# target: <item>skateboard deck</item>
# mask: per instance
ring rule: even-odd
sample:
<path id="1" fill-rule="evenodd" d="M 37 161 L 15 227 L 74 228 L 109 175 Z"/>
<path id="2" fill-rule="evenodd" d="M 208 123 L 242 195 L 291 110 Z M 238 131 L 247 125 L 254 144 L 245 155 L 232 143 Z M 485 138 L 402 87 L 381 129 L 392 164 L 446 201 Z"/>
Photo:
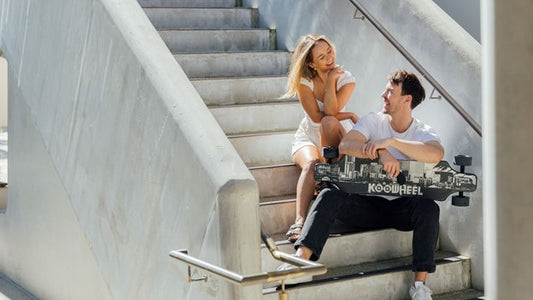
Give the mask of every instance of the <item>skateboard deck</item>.
<path id="1" fill-rule="evenodd" d="M 432 164 L 409 160 L 400 160 L 401 173 L 397 178 L 393 178 L 385 173 L 379 159 L 371 160 L 345 155 L 336 163 L 319 163 L 315 165 L 314 179 L 318 181 L 328 182 L 335 187 L 347 193 L 389 196 L 409 196 L 422 197 L 442 201 L 457 191 L 462 198 L 464 192 L 474 192 L 477 187 L 477 175 L 464 173 L 464 166 L 461 166 L 461 172 L 454 170 L 445 160 Z"/>

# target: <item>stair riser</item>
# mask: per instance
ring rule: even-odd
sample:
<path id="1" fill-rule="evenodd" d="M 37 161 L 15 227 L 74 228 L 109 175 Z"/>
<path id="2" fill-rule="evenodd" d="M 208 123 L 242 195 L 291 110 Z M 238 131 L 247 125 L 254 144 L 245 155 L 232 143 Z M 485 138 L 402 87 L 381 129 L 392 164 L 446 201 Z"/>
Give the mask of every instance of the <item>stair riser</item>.
<path id="1" fill-rule="evenodd" d="M 235 76 L 239 77 L 248 76 L 263 76 L 274 75 L 283 76 L 287 74 L 288 68 L 290 61 L 290 55 L 286 52 L 240 52 L 236 53 L 219 53 L 197 54 L 178 54 L 174 56 L 189 78 L 228 77 Z"/>
<path id="2" fill-rule="evenodd" d="M 261 198 L 285 195 L 296 194 L 296 186 L 301 170 L 293 164 L 289 166 L 285 166 L 273 168 L 263 168 L 250 170 L 253 176 L 258 183 L 260 196 Z"/>
<path id="3" fill-rule="evenodd" d="M 236 0 L 138 0 L 139 4 L 143 7 L 234 7 L 238 4 Z"/>
<path id="4" fill-rule="evenodd" d="M 292 103 L 285 103 L 266 105 L 233 106 L 220 106 L 209 109 L 226 134 L 234 134 L 260 132 L 270 132 L 288 130 L 295 131 L 300 121 L 303 117 L 303 112 L 298 102 Z"/>
<path id="5" fill-rule="evenodd" d="M 291 300 L 299 300 L 303 299 L 307 300 L 332 299 L 333 294 L 335 299 L 350 299 L 381 300 L 385 299 L 398 300 L 409 299 L 409 287 L 413 280 L 413 273 L 410 271 L 398 271 L 372 276 L 367 276 L 355 279 L 331 282 L 324 284 L 292 289 L 288 291 Z M 436 272 L 429 275 L 428 285 L 435 294 L 466 289 L 470 286 L 470 265 L 469 260 L 455 262 L 439 265 Z M 278 294 L 274 293 L 263 296 L 263 300 L 278 300 Z"/>
<path id="6" fill-rule="evenodd" d="M 175 53 L 184 52 L 202 52 L 243 51 L 274 50 L 276 47 L 275 34 L 273 30 L 258 29 L 256 30 L 186 30 L 159 31 L 162 38 L 167 45 L 171 52 Z"/>
<path id="7" fill-rule="evenodd" d="M 273 135 L 255 136 L 239 138 L 231 138 L 230 141 L 240 155 L 243 161 L 248 165 L 262 165 L 288 163 L 290 160 L 290 152 L 291 148 L 292 134 L 284 134 L 282 135 Z"/>
<path id="8" fill-rule="evenodd" d="M 411 244 L 412 238 L 412 232 L 403 232 L 391 229 L 385 230 L 371 231 L 354 234 L 347 234 L 329 238 L 324 248 L 319 262 L 329 267 L 333 267 L 370 262 L 400 257 L 408 256 L 412 254 L 412 248 Z M 262 264 L 263 270 L 275 270 L 279 264 L 279 261 L 274 260 L 266 249 L 262 247 Z M 284 244 L 278 246 L 280 250 L 289 253 L 294 253 L 293 244 Z"/>
<path id="9" fill-rule="evenodd" d="M 294 223 L 295 219 L 295 202 L 289 202 L 273 205 L 260 206 L 260 217 L 263 231 L 269 234 L 286 233 L 290 225 Z"/>
<path id="10" fill-rule="evenodd" d="M 286 77 L 253 77 L 249 78 L 200 80 L 191 80 L 192 83 L 207 105 L 249 104 L 252 103 L 258 103 L 270 101 L 277 99 L 284 93 L 284 88 L 287 81 Z"/>
<path id="11" fill-rule="evenodd" d="M 173 29 L 184 29 L 188 28 L 201 29 L 225 29 L 236 28 L 244 29 L 257 27 L 257 9 L 243 9 L 239 8 L 225 9 L 203 8 L 198 9 L 192 8 L 145 8 L 144 10 L 156 29 L 160 30 Z"/>

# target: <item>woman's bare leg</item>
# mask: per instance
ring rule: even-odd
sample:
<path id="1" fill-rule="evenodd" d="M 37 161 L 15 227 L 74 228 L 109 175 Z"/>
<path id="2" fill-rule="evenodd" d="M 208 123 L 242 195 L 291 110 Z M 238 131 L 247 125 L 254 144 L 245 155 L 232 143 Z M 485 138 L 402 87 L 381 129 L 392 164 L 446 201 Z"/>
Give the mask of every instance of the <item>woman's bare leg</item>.
<path id="1" fill-rule="evenodd" d="M 320 152 L 315 146 L 305 146 L 298 150 L 293 156 L 294 161 L 302 170 L 297 184 L 296 195 L 296 212 L 295 225 L 303 225 L 308 211 L 309 205 L 312 199 L 315 189 L 314 170 L 314 166 L 320 159 Z M 290 241 L 294 238 L 289 237 Z"/>
<path id="2" fill-rule="evenodd" d="M 337 147 L 340 143 L 345 133 L 345 130 L 341 123 L 335 117 L 327 116 L 322 119 L 320 128 L 321 134 L 321 141 L 323 147 L 330 146 Z"/>

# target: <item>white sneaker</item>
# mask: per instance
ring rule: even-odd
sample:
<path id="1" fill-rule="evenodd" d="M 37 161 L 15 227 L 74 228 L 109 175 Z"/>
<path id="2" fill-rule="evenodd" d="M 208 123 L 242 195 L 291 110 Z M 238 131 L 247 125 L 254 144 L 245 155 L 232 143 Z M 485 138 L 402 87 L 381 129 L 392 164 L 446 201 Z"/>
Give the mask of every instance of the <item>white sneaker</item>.
<path id="1" fill-rule="evenodd" d="M 413 285 L 412 285 L 409 291 L 410 296 L 412 300 L 432 300 L 431 296 L 432 292 L 423 282 L 419 281 L 418 281 Z"/>
<path id="2" fill-rule="evenodd" d="M 286 279 L 285 282 L 286 285 L 291 285 L 305 282 L 309 282 L 313 280 L 311 275 L 305 275 L 307 276 L 302 276 Z M 298 267 L 294 265 L 288 263 L 284 263 L 277 268 L 277 271 L 288 271 L 293 269 L 297 269 Z"/>

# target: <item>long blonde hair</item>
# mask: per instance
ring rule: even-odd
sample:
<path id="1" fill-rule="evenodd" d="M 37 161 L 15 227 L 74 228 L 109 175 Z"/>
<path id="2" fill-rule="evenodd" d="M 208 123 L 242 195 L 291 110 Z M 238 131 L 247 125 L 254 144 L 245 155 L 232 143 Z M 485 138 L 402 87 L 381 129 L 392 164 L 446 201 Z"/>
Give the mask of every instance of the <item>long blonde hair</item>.
<path id="1" fill-rule="evenodd" d="M 313 61 L 312 52 L 313 47 L 317 44 L 318 41 L 324 41 L 335 51 L 334 45 L 324 35 L 311 34 L 301 37 L 291 57 L 291 62 L 288 76 L 287 89 L 286 93 L 281 98 L 289 98 L 295 96 L 297 93 L 298 86 L 302 77 L 311 81 L 317 74 L 316 70 L 315 70 L 308 65 Z"/>

